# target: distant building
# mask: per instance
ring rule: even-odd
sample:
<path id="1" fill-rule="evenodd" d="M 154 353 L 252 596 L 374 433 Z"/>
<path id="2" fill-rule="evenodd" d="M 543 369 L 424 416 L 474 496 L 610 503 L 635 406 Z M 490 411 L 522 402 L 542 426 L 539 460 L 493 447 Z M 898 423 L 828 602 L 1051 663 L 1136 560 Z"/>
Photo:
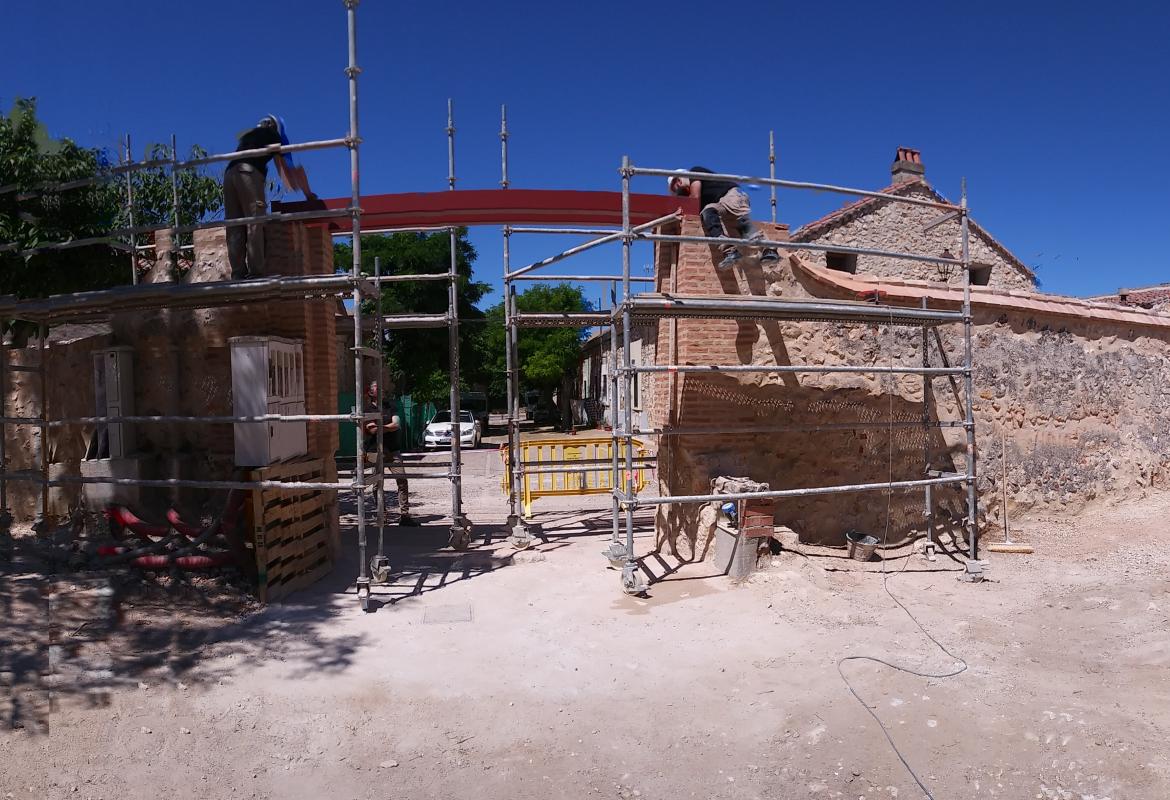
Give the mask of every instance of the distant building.
<path id="1" fill-rule="evenodd" d="M 578 371 L 577 392 L 583 401 L 589 424 L 597 426 L 613 425 L 614 416 L 610 398 L 612 375 L 609 362 L 610 348 L 610 333 L 608 328 L 595 330 L 583 343 Z M 635 365 L 653 362 L 653 354 L 647 350 L 645 358 L 643 344 L 646 338 L 646 331 L 638 325 L 631 330 L 631 363 Z M 647 426 L 647 416 L 643 404 L 641 376 L 636 375 L 633 384 L 632 408 L 634 413 L 634 423 L 636 430 Z M 619 394 L 618 403 L 619 412 L 621 407 L 621 398 Z M 621 347 L 620 334 L 617 347 Z"/>
<path id="2" fill-rule="evenodd" d="M 1091 301 L 1114 303 L 1125 306 L 1136 307 L 1154 310 L 1170 311 L 1170 282 L 1152 286 L 1137 288 L 1121 288 L 1114 294 L 1105 295 L 1089 298 Z"/>

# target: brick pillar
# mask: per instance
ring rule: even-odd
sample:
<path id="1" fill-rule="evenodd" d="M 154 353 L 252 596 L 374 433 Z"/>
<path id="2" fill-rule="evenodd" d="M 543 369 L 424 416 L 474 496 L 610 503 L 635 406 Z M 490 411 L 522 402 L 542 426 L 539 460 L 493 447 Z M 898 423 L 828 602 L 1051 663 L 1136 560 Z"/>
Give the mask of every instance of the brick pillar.
<path id="1" fill-rule="evenodd" d="M 735 268 L 723 271 L 715 269 L 722 256 L 718 247 L 698 242 L 660 244 L 656 256 L 657 291 L 682 296 L 766 296 L 769 282 L 758 261 L 758 251 L 744 250 L 744 257 Z M 721 365 L 751 363 L 753 347 L 762 334 L 754 321 L 726 319 L 666 319 L 657 321 L 656 364 Z M 748 403 L 728 401 L 734 391 L 721 375 L 665 374 L 654 384 L 654 423 L 678 427 L 739 426 L 757 424 L 757 411 Z M 730 434 L 724 437 L 663 437 L 659 443 L 659 481 L 662 494 L 706 494 L 714 474 L 737 474 L 735 458 L 722 455 L 741 448 L 746 450 L 759 445 L 756 437 Z M 656 518 L 657 542 L 687 557 L 702 557 L 709 533 L 699 529 L 712 523 L 714 516 L 693 505 L 660 506 Z M 688 236 L 704 236 L 699 216 L 685 216 L 673 232 Z M 788 241 L 788 226 L 756 223 L 767 240 Z"/>

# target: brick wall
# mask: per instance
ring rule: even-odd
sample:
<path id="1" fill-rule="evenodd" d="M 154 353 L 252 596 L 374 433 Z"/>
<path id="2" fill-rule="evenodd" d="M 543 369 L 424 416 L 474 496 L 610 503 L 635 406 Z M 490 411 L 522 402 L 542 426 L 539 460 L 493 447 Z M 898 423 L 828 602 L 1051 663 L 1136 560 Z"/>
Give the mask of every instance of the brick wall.
<path id="1" fill-rule="evenodd" d="M 714 268 L 722 256 L 717 248 L 696 244 L 660 243 L 655 252 L 656 276 L 655 290 L 662 293 L 684 295 L 767 294 L 768 282 L 756 258 L 746 258 L 731 271 L 719 271 Z M 660 319 L 649 326 L 647 363 L 660 364 L 736 364 L 757 336 L 755 325 L 729 320 Z M 677 423 L 682 384 L 678 376 L 667 374 L 645 375 L 644 395 L 651 427 Z M 699 217 L 685 217 L 681 223 L 663 232 L 702 237 L 703 231 Z M 766 238 L 773 241 L 788 241 L 788 226 L 757 222 Z"/>

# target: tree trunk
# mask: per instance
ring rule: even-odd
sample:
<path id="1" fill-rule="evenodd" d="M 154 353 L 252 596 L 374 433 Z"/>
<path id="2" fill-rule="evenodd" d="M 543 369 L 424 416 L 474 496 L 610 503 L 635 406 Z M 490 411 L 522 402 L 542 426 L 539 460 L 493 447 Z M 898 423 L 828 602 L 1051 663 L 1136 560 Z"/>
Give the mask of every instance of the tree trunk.
<path id="1" fill-rule="evenodd" d="M 560 406 L 562 426 L 565 431 L 571 431 L 573 427 L 571 400 L 573 376 L 566 374 L 562 379 L 558 397 L 560 402 Z"/>

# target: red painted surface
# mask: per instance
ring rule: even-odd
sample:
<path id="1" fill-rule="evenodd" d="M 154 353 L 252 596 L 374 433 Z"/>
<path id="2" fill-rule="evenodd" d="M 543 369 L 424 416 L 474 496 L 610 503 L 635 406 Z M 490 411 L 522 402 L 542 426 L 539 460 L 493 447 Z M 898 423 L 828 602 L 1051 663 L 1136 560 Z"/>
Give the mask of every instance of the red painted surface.
<path id="1" fill-rule="evenodd" d="M 374 195 L 362 197 L 362 227 L 366 229 L 444 226 L 501 225 L 573 226 L 621 225 L 622 194 L 618 192 L 558 190 L 500 189 L 496 190 L 470 190 Z M 631 223 L 637 225 L 665 216 L 681 208 L 685 214 L 696 215 L 700 211 L 695 199 L 665 195 L 631 194 Z M 333 210 L 349 207 L 349 197 L 287 203 L 273 202 L 272 211 L 289 213 L 325 209 Z M 320 221 L 334 231 L 349 231 L 351 226 L 349 218 L 333 218 Z"/>

